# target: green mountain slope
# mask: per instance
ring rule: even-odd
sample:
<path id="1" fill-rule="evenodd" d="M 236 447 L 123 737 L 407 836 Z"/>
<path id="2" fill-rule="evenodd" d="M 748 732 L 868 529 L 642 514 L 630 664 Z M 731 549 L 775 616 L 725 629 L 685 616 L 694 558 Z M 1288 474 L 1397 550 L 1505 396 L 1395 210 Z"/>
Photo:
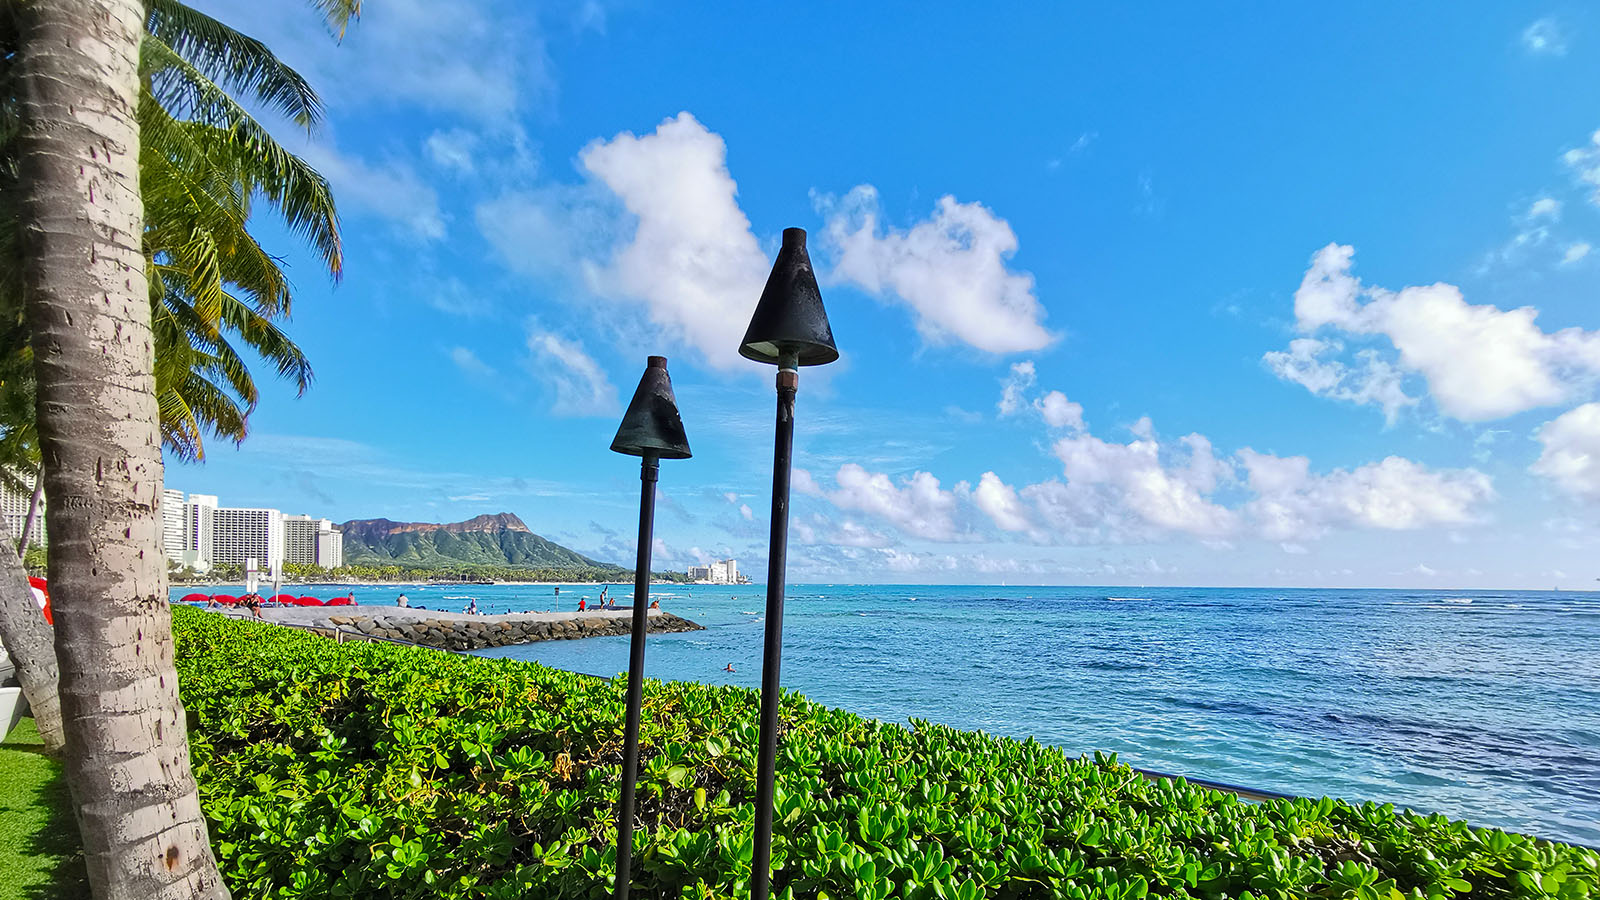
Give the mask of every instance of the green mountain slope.
<path id="1" fill-rule="evenodd" d="M 560 568 L 617 568 L 613 565 L 594 560 L 533 533 L 516 515 L 501 512 L 456 523 L 404 523 L 383 519 L 355 520 L 343 524 L 345 561 L 350 564 L 391 565 L 422 567 L 444 567 L 468 565 Z"/>

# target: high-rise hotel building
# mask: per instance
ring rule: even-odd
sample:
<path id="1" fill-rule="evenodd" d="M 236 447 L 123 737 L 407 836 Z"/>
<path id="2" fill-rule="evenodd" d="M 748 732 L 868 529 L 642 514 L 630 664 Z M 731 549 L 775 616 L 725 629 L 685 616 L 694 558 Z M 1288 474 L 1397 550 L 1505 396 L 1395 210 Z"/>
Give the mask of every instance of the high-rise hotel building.
<path id="1" fill-rule="evenodd" d="M 29 473 L 13 472 L 23 482 L 21 490 L 15 490 L 0 482 L 0 512 L 4 517 L 10 539 L 14 544 L 23 529 L 32 500 L 35 476 Z M 28 544 L 47 545 L 44 525 L 45 503 L 41 494 L 33 526 L 28 539 Z"/>
<path id="2" fill-rule="evenodd" d="M 170 560 L 182 563 L 181 553 L 184 546 L 185 522 L 185 511 L 184 492 L 172 489 L 164 489 L 161 498 L 162 536 L 164 552 Z"/>
<path id="3" fill-rule="evenodd" d="M 244 566 L 248 559 L 255 559 L 262 572 L 270 571 L 284 560 L 284 515 L 276 509 L 262 508 L 230 508 L 216 507 L 212 513 L 213 527 L 210 562 Z"/>
<path id="4" fill-rule="evenodd" d="M 285 550 L 285 562 L 293 564 L 316 565 L 325 568 L 335 568 L 342 565 L 342 533 L 335 529 L 331 520 L 302 516 L 284 516 Z"/>
<path id="5" fill-rule="evenodd" d="M 343 565 L 342 535 L 330 520 L 301 516 L 286 516 L 277 509 L 221 507 L 215 495 L 190 494 L 185 503 L 182 492 L 168 489 L 162 496 L 163 541 L 166 556 L 175 562 L 203 570 L 214 564 L 243 565 L 253 558 L 261 572 L 269 572 L 281 562 L 319 565 L 328 569 Z"/>

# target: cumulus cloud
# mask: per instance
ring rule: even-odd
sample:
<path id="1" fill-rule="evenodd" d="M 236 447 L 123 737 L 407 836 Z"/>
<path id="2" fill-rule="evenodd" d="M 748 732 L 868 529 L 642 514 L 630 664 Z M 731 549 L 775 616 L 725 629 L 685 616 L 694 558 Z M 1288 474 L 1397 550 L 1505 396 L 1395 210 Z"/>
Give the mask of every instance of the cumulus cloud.
<path id="1" fill-rule="evenodd" d="M 1071 401 L 1061 391 L 1051 390 L 1033 403 L 1048 426 L 1055 429 L 1063 429 L 1073 431 L 1080 431 L 1084 429 L 1083 408 L 1081 404 Z"/>
<path id="2" fill-rule="evenodd" d="M 1011 364 L 1009 376 L 1002 381 L 1002 394 L 997 406 L 999 414 L 1003 416 L 1014 415 L 1026 406 L 1025 392 L 1035 384 L 1037 377 L 1035 364 L 1031 360 Z"/>
<path id="3" fill-rule="evenodd" d="M 1277 542 L 1287 553 L 1304 553 L 1305 543 L 1339 529 L 1408 530 L 1475 523 L 1494 494 L 1490 478 L 1475 469 L 1435 469 L 1397 455 L 1358 467 L 1317 474 L 1305 456 L 1280 457 L 1246 448 L 1231 456 L 1220 456 L 1206 436 L 1192 433 L 1176 440 L 1162 440 L 1147 418 L 1129 427 L 1134 439 L 1123 443 L 1084 433 L 1057 438 L 1050 450 L 1061 466 L 1061 477 L 1019 486 L 1008 484 L 995 471 L 984 471 L 975 488 L 962 481 L 947 491 L 931 473 L 921 471 L 898 480 L 851 463 L 841 467 L 831 491 L 805 477 L 812 493 L 842 509 L 877 518 L 905 536 L 938 542 L 980 541 L 989 525 L 992 536 L 1041 544 L 1083 544 L 1145 541 L 1185 534 L 1211 547 L 1227 547 L 1242 537 Z"/>
<path id="4" fill-rule="evenodd" d="M 1037 412 L 1049 427 L 1060 430 L 1081 431 L 1084 427 L 1082 405 L 1069 400 L 1061 391 L 1053 390 L 1037 398 L 1029 399 L 1029 391 L 1037 383 L 1037 370 L 1033 361 L 1027 360 L 1012 364 L 1008 376 L 1001 381 L 1002 389 L 997 409 L 1001 416 L 1012 416 L 1028 408 Z"/>
<path id="5" fill-rule="evenodd" d="M 1567 50 L 1567 39 L 1559 23 L 1553 17 L 1544 17 L 1528 25 L 1521 34 L 1521 41 L 1525 49 L 1531 53 L 1542 55 L 1563 56 Z"/>
<path id="6" fill-rule="evenodd" d="M 1549 333 L 1536 326 L 1537 310 L 1530 306 L 1507 311 L 1490 305 L 1468 305 L 1457 287 L 1443 283 L 1392 290 L 1366 286 L 1350 273 L 1354 247 L 1330 244 L 1317 252 L 1295 296 L 1296 325 L 1307 335 L 1324 329 L 1356 336 L 1387 338 L 1397 352 L 1396 364 L 1401 371 L 1417 373 L 1426 381 L 1430 394 L 1442 413 L 1468 422 L 1495 419 L 1537 407 L 1558 404 L 1589 388 L 1600 373 L 1600 333 L 1571 328 Z M 1331 377 L 1340 373 L 1310 365 L 1326 346 L 1294 345 L 1282 355 L 1269 354 L 1268 364 L 1282 376 L 1325 392 L 1366 390 L 1372 403 L 1402 404 L 1398 378 L 1392 372 L 1372 368 L 1379 358 L 1367 357 L 1364 373 L 1352 384 Z"/>
<path id="7" fill-rule="evenodd" d="M 627 132 L 589 144 L 579 155 L 579 164 L 589 180 L 587 185 L 508 194 L 480 206 L 477 217 L 481 229 L 513 266 L 542 275 L 554 270 L 579 280 L 595 297 L 640 308 L 659 331 L 694 348 L 713 366 L 728 368 L 743 364 L 736 349 L 771 266 L 737 201 L 737 186 L 727 167 L 725 141 L 685 111 L 642 136 Z"/>
<path id="8" fill-rule="evenodd" d="M 582 416 L 610 415 L 616 412 L 619 404 L 616 391 L 599 365 L 585 350 L 581 342 L 561 336 L 532 325 L 528 331 L 527 344 L 530 354 L 528 369 L 547 387 L 552 397 L 551 412 L 559 415 Z"/>
<path id="9" fill-rule="evenodd" d="M 1589 243 L 1580 241 L 1571 244 L 1566 247 L 1563 254 L 1562 264 L 1569 265 L 1577 262 L 1583 259 L 1591 252 L 1592 248 Z"/>
<path id="10" fill-rule="evenodd" d="M 1033 523 L 1015 489 L 1005 484 L 993 471 L 983 473 L 972 496 L 977 507 L 992 520 L 996 527 L 1003 531 L 1016 532 L 1029 529 Z"/>
<path id="11" fill-rule="evenodd" d="M 820 204 L 826 217 L 824 234 L 835 258 L 831 278 L 856 285 L 876 297 L 894 296 L 912 309 L 919 332 L 931 343 L 963 342 L 984 351 L 999 354 L 1042 349 L 1056 337 L 1041 325 L 1046 312 L 1036 297 L 1033 275 L 1011 270 L 1007 264 L 1018 248 L 1018 239 L 1008 223 L 979 203 L 960 203 L 952 196 L 941 197 L 932 216 L 904 230 L 882 224 L 877 190 L 861 184 L 841 199 L 825 198 Z"/>
<path id="12" fill-rule="evenodd" d="M 1380 357 L 1375 351 L 1365 350 L 1356 354 L 1356 365 L 1352 367 L 1339 360 L 1324 357 L 1343 351 L 1343 345 L 1336 341 L 1323 341 L 1312 338 L 1302 338 L 1291 341 L 1287 350 L 1267 352 L 1262 361 L 1280 379 L 1301 385 L 1316 395 L 1362 404 L 1373 404 L 1381 407 L 1388 423 L 1393 424 L 1401 410 L 1419 401 L 1406 393 L 1403 386 L 1403 373 Z"/>
<path id="13" fill-rule="evenodd" d="M 919 471 L 897 484 L 886 474 L 870 472 L 858 464 L 846 463 L 835 474 L 836 489 L 825 495 L 839 509 L 858 511 L 882 518 L 906 534 L 931 540 L 946 541 L 958 539 L 961 534 L 955 519 L 958 503 L 957 491 L 941 489 L 939 480 L 930 473 Z M 965 484 L 957 486 L 964 494 Z"/>
<path id="14" fill-rule="evenodd" d="M 1563 492 L 1589 500 L 1600 501 L 1600 403 L 1592 402 L 1575 408 L 1540 427 L 1535 436 L 1543 447 L 1540 457 L 1531 468 L 1533 472 L 1549 479 Z"/>
<path id="15" fill-rule="evenodd" d="M 1188 451 L 1184 459 L 1163 461 L 1162 445 L 1152 437 L 1142 436 L 1126 444 L 1108 442 L 1088 434 L 1064 437 L 1053 444 L 1052 451 L 1060 461 L 1069 486 L 1088 492 L 1092 506 L 1130 515 L 1138 522 L 1158 529 L 1208 537 L 1222 536 L 1234 530 L 1236 517 L 1234 512 L 1210 500 L 1207 495 L 1214 490 L 1227 466 L 1214 456 L 1209 440 L 1194 434 L 1181 441 Z"/>
<path id="16" fill-rule="evenodd" d="M 1265 538 L 1288 542 L 1318 537 L 1335 527 L 1359 527 L 1389 530 L 1411 530 L 1429 526 L 1463 524 L 1476 520 L 1476 507 L 1495 496 L 1489 478 L 1475 469 L 1435 470 L 1397 455 L 1350 470 L 1341 469 L 1322 475 L 1312 473 L 1308 457 L 1279 457 L 1245 448 L 1237 456 L 1247 475 L 1247 486 L 1256 496 L 1243 507 Z"/>

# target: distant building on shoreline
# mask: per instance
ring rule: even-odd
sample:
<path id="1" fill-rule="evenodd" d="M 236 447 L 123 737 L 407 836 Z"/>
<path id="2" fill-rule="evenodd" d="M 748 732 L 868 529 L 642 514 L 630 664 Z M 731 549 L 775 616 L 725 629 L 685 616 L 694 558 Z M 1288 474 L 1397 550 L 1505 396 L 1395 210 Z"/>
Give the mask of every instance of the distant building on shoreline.
<path id="1" fill-rule="evenodd" d="M 14 490 L 0 483 L 0 511 L 4 516 L 11 540 L 15 542 L 21 535 L 33 497 L 35 474 L 12 471 L 23 484 L 23 490 Z M 44 546 L 47 542 L 44 525 L 45 513 L 45 499 L 41 493 L 39 500 L 32 529 L 29 536 L 29 544 Z"/>
<path id="2" fill-rule="evenodd" d="M 738 572 L 736 559 L 726 559 L 703 566 L 688 567 L 687 576 L 695 582 L 713 584 L 736 584 L 745 583 L 746 579 Z"/>
<path id="3" fill-rule="evenodd" d="M 269 572 L 281 562 L 335 568 L 343 565 L 343 536 L 330 520 L 284 514 L 277 509 L 221 507 L 217 496 L 190 494 L 185 502 L 181 491 L 167 489 L 162 495 L 162 532 L 165 556 L 175 562 L 202 572 L 217 564 L 244 566 L 249 559 L 255 559 L 261 571 Z"/>
<path id="4" fill-rule="evenodd" d="M 315 519 L 307 515 L 295 516 L 284 516 L 285 554 L 285 563 L 320 566 L 326 568 L 338 568 L 343 562 L 342 534 L 329 519 Z"/>

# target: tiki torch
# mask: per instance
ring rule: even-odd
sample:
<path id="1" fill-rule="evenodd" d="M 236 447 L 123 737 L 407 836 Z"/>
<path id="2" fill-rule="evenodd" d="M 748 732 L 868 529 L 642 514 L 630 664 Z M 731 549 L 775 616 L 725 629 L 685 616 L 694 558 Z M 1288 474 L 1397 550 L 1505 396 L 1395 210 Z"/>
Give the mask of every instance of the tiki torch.
<path id="1" fill-rule="evenodd" d="M 777 403 L 760 717 L 756 805 L 751 889 L 752 900 L 767 900 L 770 880 L 770 861 L 780 689 L 780 671 L 795 397 L 798 384 L 798 367 L 829 364 L 839 357 L 806 247 L 806 232 L 798 227 L 784 230 L 782 244 L 739 351 L 746 358 L 778 367 L 776 382 Z"/>
<path id="2" fill-rule="evenodd" d="M 625 744 L 617 827 L 615 899 L 627 900 L 630 886 L 635 794 L 638 767 L 643 671 L 648 612 L 655 498 L 660 459 L 687 459 L 691 454 L 673 392 L 665 357 L 650 356 L 644 373 L 612 443 L 611 451 L 641 457 L 641 493 L 633 606 L 625 732 Z"/>

